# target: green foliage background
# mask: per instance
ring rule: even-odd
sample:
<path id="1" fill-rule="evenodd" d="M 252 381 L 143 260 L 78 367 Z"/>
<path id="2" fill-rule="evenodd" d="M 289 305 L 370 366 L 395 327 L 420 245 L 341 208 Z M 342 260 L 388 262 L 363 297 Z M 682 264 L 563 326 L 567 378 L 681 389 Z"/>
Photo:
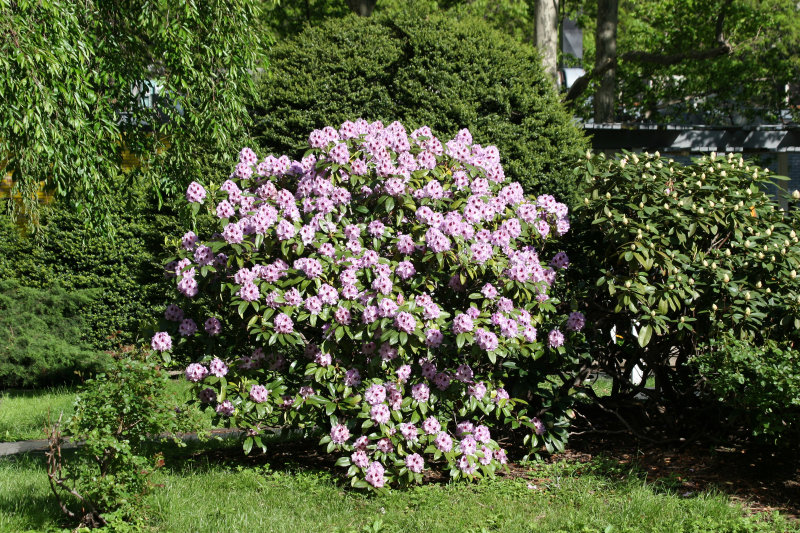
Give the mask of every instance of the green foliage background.
<path id="1" fill-rule="evenodd" d="M 114 235 L 84 229 L 81 218 L 60 201 L 42 208 L 41 227 L 35 235 L 24 235 L 10 217 L 2 216 L 0 228 L 0 280 L 14 280 L 23 286 L 37 289 L 45 294 L 55 286 L 62 287 L 65 299 L 89 290 L 94 297 L 83 300 L 71 308 L 80 317 L 72 334 L 65 337 L 65 342 L 79 345 L 84 343 L 96 350 L 106 350 L 136 341 L 139 322 L 152 317 L 154 306 L 161 304 L 166 290 L 160 257 L 164 250 L 164 238 L 173 232 L 175 217 L 168 210 L 156 211 L 154 198 L 145 195 L 127 204 L 118 193 L 109 219 L 115 229 Z M 51 311 L 58 317 L 59 308 L 46 306 L 41 309 L 44 315 Z"/>
<path id="2" fill-rule="evenodd" d="M 0 388 L 15 387 L 26 387 L 75 381 L 78 377 L 74 372 L 91 373 L 108 360 L 107 356 L 80 339 L 90 327 L 81 311 L 98 296 L 98 290 L 83 290 L 68 292 L 56 282 L 45 290 L 32 287 L 21 286 L 16 280 L 2 280 L 0 284 L 0 373 Z"/>
<path id="3" fill-rule="evenodd" d="M 368 120 L 400 121 L 410 129 L 427 124 L 446 141 L 461 128 L 469 128 L 476 143 L 498 145 L 507 176 L 520 181 L 529 193 L 552 193 L 560 200 L 571 204 L 575 198 L 575 179 L 571 171 L 579 155 L 583 153 L 588 143 L 562 106 L 541 69 L 539 57 L 533 48 L 519 43 L 475 18 L 460 20 L 435 13 L 423 18 L 398 12 L 396 16 L 364 19 L 353 16 L 326 21 L 276 45 L 270 55 L 271 75 L 263 79 L 259 89 L 262 98 L 253 135 L 266 150 L 298 156 L 307 149 L 307 134 L 313 129 L 362 117 Z"/>

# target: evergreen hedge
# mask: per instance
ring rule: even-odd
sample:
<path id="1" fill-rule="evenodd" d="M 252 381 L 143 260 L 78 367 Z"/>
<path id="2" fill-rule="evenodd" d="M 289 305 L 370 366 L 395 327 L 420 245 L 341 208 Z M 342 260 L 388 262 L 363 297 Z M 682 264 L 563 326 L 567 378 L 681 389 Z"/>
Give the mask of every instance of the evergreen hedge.
<path id="1" fill-rule="evenodd" d="M 399 120 L 412 129 L 425 124 L 447 139 L 463 127 L 470 128 L 476 143 L 495 144 L 502 154 L 506 175 L 520 182 L 528 193 L 549 193 L 569 204 L 575 203 L 576 180 L 571 171 L 589 143 L 563 107 L 541 67 L 541 60 L 534 48 L 518 42 L 475 19 L 459 20 L 443 15 L 431 15 L 423 19 L 410 16 L 360 18 L 352 16 L 326 21 L 276 45 L 270 53 L 270 74 L 260 81 L 261 101 L 253 134 L 265 149 L 276 153 L 302 154 L 307 144 L 307 131 L 360 117 L 386 122 Z"/>

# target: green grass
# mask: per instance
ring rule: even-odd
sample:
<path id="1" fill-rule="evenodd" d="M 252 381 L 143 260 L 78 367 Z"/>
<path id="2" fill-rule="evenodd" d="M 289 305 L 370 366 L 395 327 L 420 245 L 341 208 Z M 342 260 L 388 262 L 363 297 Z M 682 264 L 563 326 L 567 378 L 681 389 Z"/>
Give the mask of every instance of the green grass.
<path id="1" fill-rule="evenodd" d="M 64 420 L 72 414 L 77 389 L 69 387 L 58 387 L 38 390 L 9 390 L 0 392 L 0 442 L 41 439 L 45 438 L 44 428 L 49 412 L 55 422 L 58 418 L 59 412 L 64 411 Z"/>
<path id="2" fill-rule="evenodd" d="M 77 389 L 72 387 L 56 387 L 52 388 L 33 390 L 18 390 L 12 389 L 0 392 L 0 442 L 8 442 L 41 439 L 45 439 L 44 427 L 47 421 L 48 413 L 52 416 L 53 421 L 57 420 L 60 412 L 64 412 L 65 422 L 73 412 L 73 407 L 77 393 Z M 190 385 L 187 381 L 181 379 L 170 381 L 170 387 L 175 394 L 182 394 Z M 209 420 L 212 414 L 208 414 Z"/>
<path id="3" fill-rule="evenodd" d="M 744 511 L 719 493 L 705 493 L 686 498 L 662 485 L 650 485 L 635 473 L 619 479 L 616 472 L 605 472 L 600 462 L 596 468 L 567 465 L 532 465 L 529 478 L 501 479 L 473 484 L 432 485 L 406 490 L 394 490 L 382 497 L 347 490 L 330 474 L 298 467 L 275 471 L 267 467 L 242 468 L 232 464 L 214 464 L 204 460 L 184 461 L 155 474 L 156 492 L 147 498 L 146 523 L 159 532 L 275 531 L 280 532 L 349 532 L 353 531 L 416 532 L 570 532 L 726 532 L 730 533 L 800 531 L 780 517 L 746 517 Z M 62 519 L 47 486 L 42 455 L 0 459 L 0 531 L 50 530 Z"/>

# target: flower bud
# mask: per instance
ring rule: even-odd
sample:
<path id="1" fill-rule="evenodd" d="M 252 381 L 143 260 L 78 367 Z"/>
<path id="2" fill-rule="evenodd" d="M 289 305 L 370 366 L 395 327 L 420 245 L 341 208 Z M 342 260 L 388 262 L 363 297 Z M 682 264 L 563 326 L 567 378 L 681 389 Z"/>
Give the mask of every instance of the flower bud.
<path id="1" fill-rule="evenodd" d="M 630 280 L 626 280 L 624 284 L 624 285 L 626 288 L 630 288 L 631 286 L 631 282 Z"/>
<path id="2" fill-rule="evenodd" d="M 791 279 L 795 279 L 797 277 L 797 273 L 796 270 L 793 269 L 790 273 L 790 275 Z"/>
<path id="3" fill-rule="evenodd" d="M 650 313 L 651 318 L 656 316 L 656 312 L 657 311 L 653 310 Z"/>
<path id="4" fill-rule="evenodd" d="M 730 278 L 728 274 L 724 274 L 723 279 L 724 282 L 727 283 L 730 281 Z"/>
<path id="5" fill-rule="evenodd" d="M 762 286 L 762 282 L 760 281 L 759 280 L 756 284 L 756 288 L 759 288 L 759 290 Z"/>
<path id="6" fill-rule="evenodd" d="M 800 200 L 800 190 L 794 190 L 792 194 L 792 198 L 796 200 Z"/>
<path id="7" fill-rule="evenodd" d="M 718 310 L 718 306 L 716 304 L 712 304 L 712 307 L 713 311 L 717 311 Z"/>
<path id="8" fill-rule="evenodd" d="M 680 322 L 683 323 L 685 323 L 685 317 L 683 316 L 680 317 Z"/>
<path id="9" fill-rule="evenodd" d="M 606 192 L 605 196 L 607 200 L 608 199 L 611 199 L 611 194 L 610 192 Z"/>
<path id="10" fill-rule="evenodd" d="M 707 260 L 704 259 L 702 262 L 702 264 L 704 267 L 708 267 L 709 264 Z"/>

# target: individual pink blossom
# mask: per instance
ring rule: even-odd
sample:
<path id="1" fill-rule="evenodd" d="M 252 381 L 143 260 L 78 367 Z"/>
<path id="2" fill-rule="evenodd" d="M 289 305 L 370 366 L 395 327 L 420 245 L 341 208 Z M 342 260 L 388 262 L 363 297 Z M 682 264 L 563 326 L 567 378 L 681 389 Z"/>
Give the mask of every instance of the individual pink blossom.
<path id="1" fill-rule="evenodd" d="M 408 365 L 401 365 L 395 372 L 397 376 L 399 381 L 403 382 L 407 381 L 410 376 L 411 372 L 411 367 Z"/>
<path id="2" fill-rule="evenodd" d="M 390 417 L 390 412 L 389 407 L 385 404 L 376 404 L 378 405 L 373 405 L 370 411 L 370 415 L 373 421 L 379 424 L 384 424 L 388 422 Z"/>
<path id="3" fill-rule="evenodd" d="M 407 456 L 406 455 L 405 464 L 409 471 L 416 473 L 421 473 L 424 468 L 424 460 L 418 453 L 414 453 Z"/>
<path id="4" fill-rule="evenodd" d="M 419 383 L 412 386 L 412 390 L 411 394 L 413 399 L 421 403 L 427 402 L 430 396 L 430 391 L 427 385 L 423 383 Z"/>
<path id="5" fill-rule="evenodd" d="M 438 450 L 446 453 L 452 450 L 453 444 L 452 438 L 448 434 L 444 432 L 440 432 L 434 440 L 434 444 Z"/>
<path id="6" fill-rule="evenodd" d="M 187 379 L 192 382 L 198 382 L 204 379 L 209 373 L 207 368 L 201 364 L 197 363 L 191 363 L 185 370 L 185 375 Z"/>
<path id="7" fill-rule="evenodd" d="M 184 313 L 177 305 L 173 304 L 169 304 L 166 309 L 164 315 L 166 320 L 178 322 L 182 321 L 184 317 Z"/>
<path id="8" fill-rule="evenodd" d="M 223 416 L 229 417 L 233 415 L 235 409 L 231 401 L 226 400 L 216 405 L 215 411 L 219 414 Z"/>
<path id="9" fill-rule="evenodd" d="M 364 397 L 368 404 L 373 405 L 373 406 L 384 402 L 386 398 L 386 389 L 384 386 L 377 384 L 372 384 L 366 391 Z"/>
<path id="10" fill-rule="evenodd" d="M 217 217 L 221 219 L 226 219 L 232 217 L 235 213 L 235 211 L 231 204 L 226 200 L 223 200 L 217 205 L 216 212 Z"/>
<path id="11" fill-rule="evenodd" d="M 209 365 L 209 369 L 211 374 L 217 377 L 223 377 L 227 374 L 229 370 L 227 366 L 222 360 L 217 357 L 212 359 Z"/>
<path id="12" fill-rule="evenodd" d="M 469 366 L 465 364 L 460 364 L 456 371 L 455 378 L 459 381 L 466 382 L 470 382 L 473 378 L 473 371 Z"/>
<path id="13" fill-rule="evenodd" d="M 197 326 L 194 320 L 190 319 L 184 319 L 179 326 L 179 332 L 181 336 L 190 336 L 197 332 Z"/>
<path id="14" fill-rule="evenodd" d="M 485 395 L 487 391 L 486 385 L 482 382 L 478 382 L 468 387 L 468 394 L 473 397 L 480 401 Z"/>
<path id="15" fill-rule="evenodd" d="M 339 445 L 345 443 L 349 439 L 351 435 L 349 429 L 344 424 L 338 424 L 333 426 L 330 433 L 331 441 L 335 444 Z"/>
<path id="16" fill-rule="evenodd" d="M 431 328 L 426 331 L 426 345 L 432 348 L 438 347 L 443 343 L 444 336 L 439 329 Z"/>
<path id="17" fill-rule="evenodd" d="M 198 183 L 194 181 L 187 187 L 186 197 L 187 201 L 191 203 L 202 203 L 206 197 L 206 191 L 203 186 Z"/>
<path id="18" fill-rule="evenodd" d="M 277 333 L 287 334 L 292 333 L 294 329 L 292 319 L 288 315 L 284 313 L 280 313 L 275 317 L 274 322 L 274 328 Z"/>
<path id="19" fill-rule="evenodd" d="M 269 395 L 270 391 L 266 389 L 263 385 L 252 385 L 249 392 L 249 396 L 251 400 L 257 403 L 261 403 L 265 402 L 269 399 Z"/>
<path id="20" fill-rule="evenodd" d="M 550 348 L 557 348 L 564 345 L 564 335 L 556 328 L 551 330 L 548 336 L 548 344 Z"/>
<path id="21" fill-rule="evenodd" d="M 429 417 L 422 423 L 422 428 L 425 433 L 429 435 L 438 434 L 441 430 L 441 426 L 438 420 L 434 417 Z"/>
<path id="22" fill-rule="evenodd" d="M 382 464 L 376 461 L 371 463 L 366 472 L 365 479 L 369 484 L 376 488 L 382 488 L 385 484 L 385 470 Z"/>
<path id="23" fill-rule="evenodd" d="M 462 313 L 457 315 L 454 319 L 452 328 L 454 333 L 458 334 L 472 331 L 474 327 L 473 324 L 473 319 L 467 315 Z"/>
<path id="24" fill-rule="evenodd" d="M 477 443 L 475 439 L 471 436 L 467 436 L 461 440 L 459 445 L 461 452 L 465 455 L 474 455 L 477 450 Z"/>
<path id="25" fill-rule="evenodd" d="M 153 350 L 161 352 L 167 351 L 172 348 L 172 340 L 168 332 L 157 332 L 152 338 L 151 342 L 151 346 Z"/>
<path id="26" fill-rule="evenodd" d="M 484 425 L 480 425 L 475 428 L 473 435 L 476 440 L 484 444 L 488 443 L 491 439 L 490 431 L 489 431 L 488 427 Z"/>
<path id="27" fill-rule="evenodd" d="M 221 323 L 219 319 L 215 317 L 209 317 L 204 324 L 204 328 L 207 334 L 214 336 L 218 335 L 221 331 L 222 327 Z"/>
<path id="28" fill-rule="evenodd" d="M 467 420 L 457 423 L 456 430 L 456 434 L 458 437 L 462 437 L 468 434 L 472 434 L 475 429 L 473 423 Z"/>
<path id="29" fill-rule="evenodd" d="M 394 325 L 399 331 L 405 332 L 411 334 L 416 330 L 417 325 L 417 321 L 411 313 L 405 312 L 399 312 L 395 318 Z"/>
<path id="30" fill-rule="evenodd" d="M 178 283 L 178 289 L 182 294 L 188 298 L 192 298 L 198 294 L 199 288 L 198 282 L 193 278 L 187 277 L 183 277 Z"/>
<path id="31" fill-rule="evenodd" d="M 568 330 L 574 331 L 578 331 L 582 330 L 585 325 L 585 318 L 583 314 L 579 312 L 571 312 L 567 320 L 566 326 Z"/>
<path id="32" fill-rule="evenodd" d="M 546 428 L 544 424 L 539 418 L 535 417 L 532 420 L 532 424 L 533 424 L 536 435 L 542 435 L 546 432 Z"/>
<path id="33" fill-rule="evenodd" d="M 355 368 L 350 368 L 345 373 L 344 382 L 345 386 L 350 387 L 357 387 L 361 383 L 361 379 L 359 370 Z"/>
<path id="34" fill-rule="evenodd" d="M 445 372 L 441 372 L 436 374 L 433 379 L 435 385 L 439 390 L 444 391 L 449 387 L 451 382 L 451 378 L 449 374 Z"/>
<path id="35" fill-rule="evenodd" d="M 357 449 L 351 456 L 351 462 L 360 468 L 366 468 L 369 464 L 369 457 L 363 449 Z"/>

